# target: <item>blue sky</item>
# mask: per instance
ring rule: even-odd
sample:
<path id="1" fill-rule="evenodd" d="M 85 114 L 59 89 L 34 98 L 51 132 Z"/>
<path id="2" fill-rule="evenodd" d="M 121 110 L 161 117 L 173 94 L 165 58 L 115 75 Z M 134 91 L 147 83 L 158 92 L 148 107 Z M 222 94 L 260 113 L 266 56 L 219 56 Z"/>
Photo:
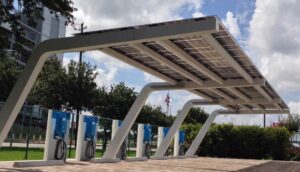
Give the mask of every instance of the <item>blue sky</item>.
<path id="1" fill-rule="evenodd" d="M 99 30 L 103 29 L 173 20 L 177 19 L 197 17 L 211 15 L 217 15 L 222 21 L 260 70 L 274 86 L 274 87 L 291 107 L 294 112 L 299 112 L 300 106 L 300 100 L 298 94 L 300 90 L 300 77 L 295 73 L 300 72 L 298 65 L 300 61 L 299 43 L 300 39 L 300 20 L 297 18 L 300 4 L 294 0 L 280 0 L 276 1 L 268 0 L 177 0 L 167 0 L 163 1 L 155 0 L 129 0 L 125 1 L 119 0 L 112 1 L 98 0 L 75 0 L 75 5 L 78 9 L 75 15 L 79 22 L 84 21 L 89 30 Z M 84 60 L 98 67 L 99 76 L 97 79 L 97 84 L 108 86 L 115 83 L 124 82 L 138 91 L 146 84 L 153 81 L 158 81 L 158 79 L 101 53 L 95 51 L 84 53 Z M 175 115 L 176 113 L 188 99 L 198 97 L 183 91 L 171 91 L 172 114 Z M 244 117 L 229 116 L 217 118 L 217 122 L 233 122 L 239 124 L 261 124 L 262 120 L 262 116 L 249 116 L 246 121 Z M 167 93 L 166 91 L 152 93 L 147 102 L 148 104 L 159 105 L 165 108 L 164 99 Z M 78 59 L 78 55 L 73 53 L 65 54 L 64 64 L 66 65 L 70 59 Z M 205 107 L 206 110 L 210 112 L 217 107 Z M 67 36 L 75 32 L 68 27 Z M 269 122 L 277 119 L 277 116 L 272 118 L 270 116 Z"/>

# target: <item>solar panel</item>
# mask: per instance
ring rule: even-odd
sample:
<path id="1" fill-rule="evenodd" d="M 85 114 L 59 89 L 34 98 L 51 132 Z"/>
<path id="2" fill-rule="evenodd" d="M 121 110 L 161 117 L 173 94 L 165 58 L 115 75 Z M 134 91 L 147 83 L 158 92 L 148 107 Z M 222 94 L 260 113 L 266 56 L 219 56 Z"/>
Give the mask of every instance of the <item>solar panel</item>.
<path id="1" fill-rule="evenodd" d="M 191 25 L 201 28 L 205 28 L 213 23 L 216 29 L 212 32 L 202 31 L 186 32 L 181 34 L 173 35 L 167 32 L 162 34 L 162 36 L 138 40 L 133 42 L 118 43 L 118 45 L 108 46 L 101 49 L 105 54 L 107 49 L 111 52 L 116 52 L 112 56 L 121 56 L 129 59 L 140 64 L 144 67 L 158 72 L 163 75 L 155 75 L 158 77 L 164 76 L 164 78 L 174 80 L 179 83 L 189 81 L 200 85 L 204 82 L 209 81 L 216 81 L 220 87 L 210 88 L 195 88 L 193 92 L 205 98 L 215 101 L 219 101 L 221 105 L 225 106 L 232 109 L 242 109 L 283 110 L 290 109 L 266 80 L 263 86 L 251 85 L 254 79 L 265 79 L 248 56 L 239 45 L 222 23 L 216 16 L 208 16 L 199 18 L 182 20 L 146 25 L 137 26 L 90 32 L 84 33 L 85 35 L 99 33 L 116 32 L 126 30 L 133 30 L 137 32 L 150 28 L 154 30 L 155 27 L 166 25 L 171 26 L 174 30 L 184 27 L 185 23 Z M 250 85 L 246 87 L 234 86 L 229 87 L 222 85 L 226 81 L 239 81 L 246 80 Z"/>

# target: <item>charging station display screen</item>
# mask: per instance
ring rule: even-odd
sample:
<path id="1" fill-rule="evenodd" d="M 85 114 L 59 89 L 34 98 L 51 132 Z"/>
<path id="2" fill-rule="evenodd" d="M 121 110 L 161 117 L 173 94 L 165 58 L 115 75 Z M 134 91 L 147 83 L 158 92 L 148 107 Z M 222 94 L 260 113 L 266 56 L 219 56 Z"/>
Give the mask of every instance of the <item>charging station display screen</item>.
<path id="1" fill-rule="evenodd" d="M 185 136 L 186 138 L 185 134 L 185 131 L 184 130 L 180 130 L 179 133 L 179 143 L 182 144 L 185 142 Z"/>
<path id="2" fill-rule="evenodd" d="M 152 130 L 151 125 L 149 124 L 145 124 L 144 127 L 144 144 L 146 142 L 150 143 L 151 142 Z"/>
<path id="3" fill-rule="evenodd" d="M 169 130 L 169 128 L 168 127 L 164 127 L 163 129 L 163 133 L 164 137 L 166 136 Z"/>
<path id="4" fill-rule="evenodd" d="M 94 140 L 95 134 L 96 136 L 96 132 L 97 126 L 98 118 L 93 116 L 85 116 L 84 119 L 85 124 L 86 122 L 85 138 L 85 140 Z"/>
<path id="5" fill-rule="evenodd" d="M 55 119 L 55 124 L 54 137 L 55 139 L 59 138 L 60 139 L 64 139 L 68 128 L 68 122 L 70 119 L 70 113 L 66 112 L 62 112 L 54 111 L 52 115 L 52 118 Z"/>

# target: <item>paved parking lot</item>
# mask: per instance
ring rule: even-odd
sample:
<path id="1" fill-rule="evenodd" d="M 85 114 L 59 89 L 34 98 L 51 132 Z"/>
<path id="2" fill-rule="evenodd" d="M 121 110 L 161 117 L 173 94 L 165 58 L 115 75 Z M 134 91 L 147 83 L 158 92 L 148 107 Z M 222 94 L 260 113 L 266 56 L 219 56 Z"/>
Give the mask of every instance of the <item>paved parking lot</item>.
<path id="1" fill-rule="evenodd" d="M 232 159 L 210 158 L 190 158 L 192 159 L 155 160 L 151 160 L 143 162 L 130 162 L 108 163 L 101 163 L 103 164 L 95 163 L 77 163 L 73 162 L 63 166 L 55 166 L 27 168 L 16 168 L 12 167 L 13 162 L 0 162 L 0 171 L 23 172 L 31 171 L 36 172 L 48 171 L 59 172 L 126 172 L 132 171 L 141 172 L 150 172 L 154 171 L 169 172 L 194 172 L 198 171 L 203 172 L 231 172 L 233 171 L 242 172 L 293 172 L 300 171 L 300 163 L 296 162 L 290 162 L 263 160 L 250 160 Z"/>

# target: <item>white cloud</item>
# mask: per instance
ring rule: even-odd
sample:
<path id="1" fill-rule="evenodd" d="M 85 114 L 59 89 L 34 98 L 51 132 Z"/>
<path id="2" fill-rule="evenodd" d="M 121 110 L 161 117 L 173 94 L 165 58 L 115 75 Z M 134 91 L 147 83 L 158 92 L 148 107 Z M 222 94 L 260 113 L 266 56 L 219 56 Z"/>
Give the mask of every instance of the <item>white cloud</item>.
<path id="1" fill-rule="evenodd" d="M 197 17 L 203 17 L 205 15 L 199 11 L 197 11 L 193 13 L 192 16 L 196 18 Z"/>
<path id="2" fill-rule="evenodd" d="M 163 1 L 157 0 L 129 0 L 125 1 L 121 0 L 108 1 L 104 0 L 74 0 L 74 4 L 78 9 L 78 11 L 74 13 L 78 23 L 84 22 L 87 27 L 85 31 L 98 30 L 121 27 L 159 22 L 183 18 L 180 15 L 180 9 L 183 8 L 188 12 L 196 12 L 200 14 L 200 10 L 202 5 L 202 0 L 167 0 Z M 104 64 L 105 68 L 99 68 L 98 71 L 105 77 L 108 73 L 108 77 L 103 79 L 105 82 L 109 83 L 113 82 L 117 72 L 121 69 L 128 69 L 132 67 L 106 55 L 98 51 L 94 51 L 90 52 L 85 52 L 86 56 L 92 59 L 98 64 Z M 159 80 L 154 77 L 144 73 L 144 80 L 150 82 Z M 72 27 L 68 27 L 67 32 L 68 37 L 75 32 Z M 102 84 L 100 78 L 98 78 L 98 84 Z M 114 71 L 108 71 L 112 69 Z"/>
<path id="3" fill-rule="evenodd" d="M 280 93 L 287 94 L 290 92 L 300 91 L 300 75 L 299 77 L 300 69 L 300 19 L 298 16 L 300 9 L 300 1 L 290 0 L 280 0 L 276 1 L 268 0 L 256 0 L 256 7 L 251 21 L 250 22 L 248 46 L 251 53 L 255 58 L 262 71 L 270 81 Z"/>
<path id="4" fill-rule="evenodd" d="M 108 88 L 113 84 L 115 76 L 116 76 L 118 69 L 116 67 L 112 66 L 108 66 L 108 68 L 107 69 L 97 68 L 96 72 L 98 72 L 98 74 L 96 78 L 96 82 L 98 86 L 104 86 Z"/>
<path id="5" fill-rule="evenodd" d="M 288 103 L 289 108 L 290 106 L 291 113 L 295 113 L 300 114 L 300 100 L 296 102 L 292 101 Z"/>
<path id="6" fill-rule="evenodd" d="M 143 72 L 145 81 L 148 82 L 162 82 L 162 80 L 156 77 L 145 72 Z"/>
<path id="7" fill-rule="evenodd" d="M 222 20 L 223 23 L 232 35 L 237 38 L 240 34 L 240 29 L 238 24 L 238 20 L 231 11 L 228 11 L 226 14 L 226 19 Z"/>
<path id="8" fill-rule="evenodd" d="M 187 10 L 190 11 L 199 11 L 202 4 L 202 0 L 166 0 L 162 1 L 158 0 L 125 0 L 127 1 L 119 0 L 110 1 L 102 0 L 74 0 L 74 4 L 78 9 L 78 11 L 74 13 L 75 16 L 78 20 L 78 22 L 84 22 L 88 26 L 88 30 L 98 30 L 117 27 L 128 26 L 148 23 L 159 22 L 169 20 L 182 18 L 179 13 L 179 9 L 183 7 L 188 7 Z M 70 27 L 68 30 L 68 35 L 74 31 Z"/>

